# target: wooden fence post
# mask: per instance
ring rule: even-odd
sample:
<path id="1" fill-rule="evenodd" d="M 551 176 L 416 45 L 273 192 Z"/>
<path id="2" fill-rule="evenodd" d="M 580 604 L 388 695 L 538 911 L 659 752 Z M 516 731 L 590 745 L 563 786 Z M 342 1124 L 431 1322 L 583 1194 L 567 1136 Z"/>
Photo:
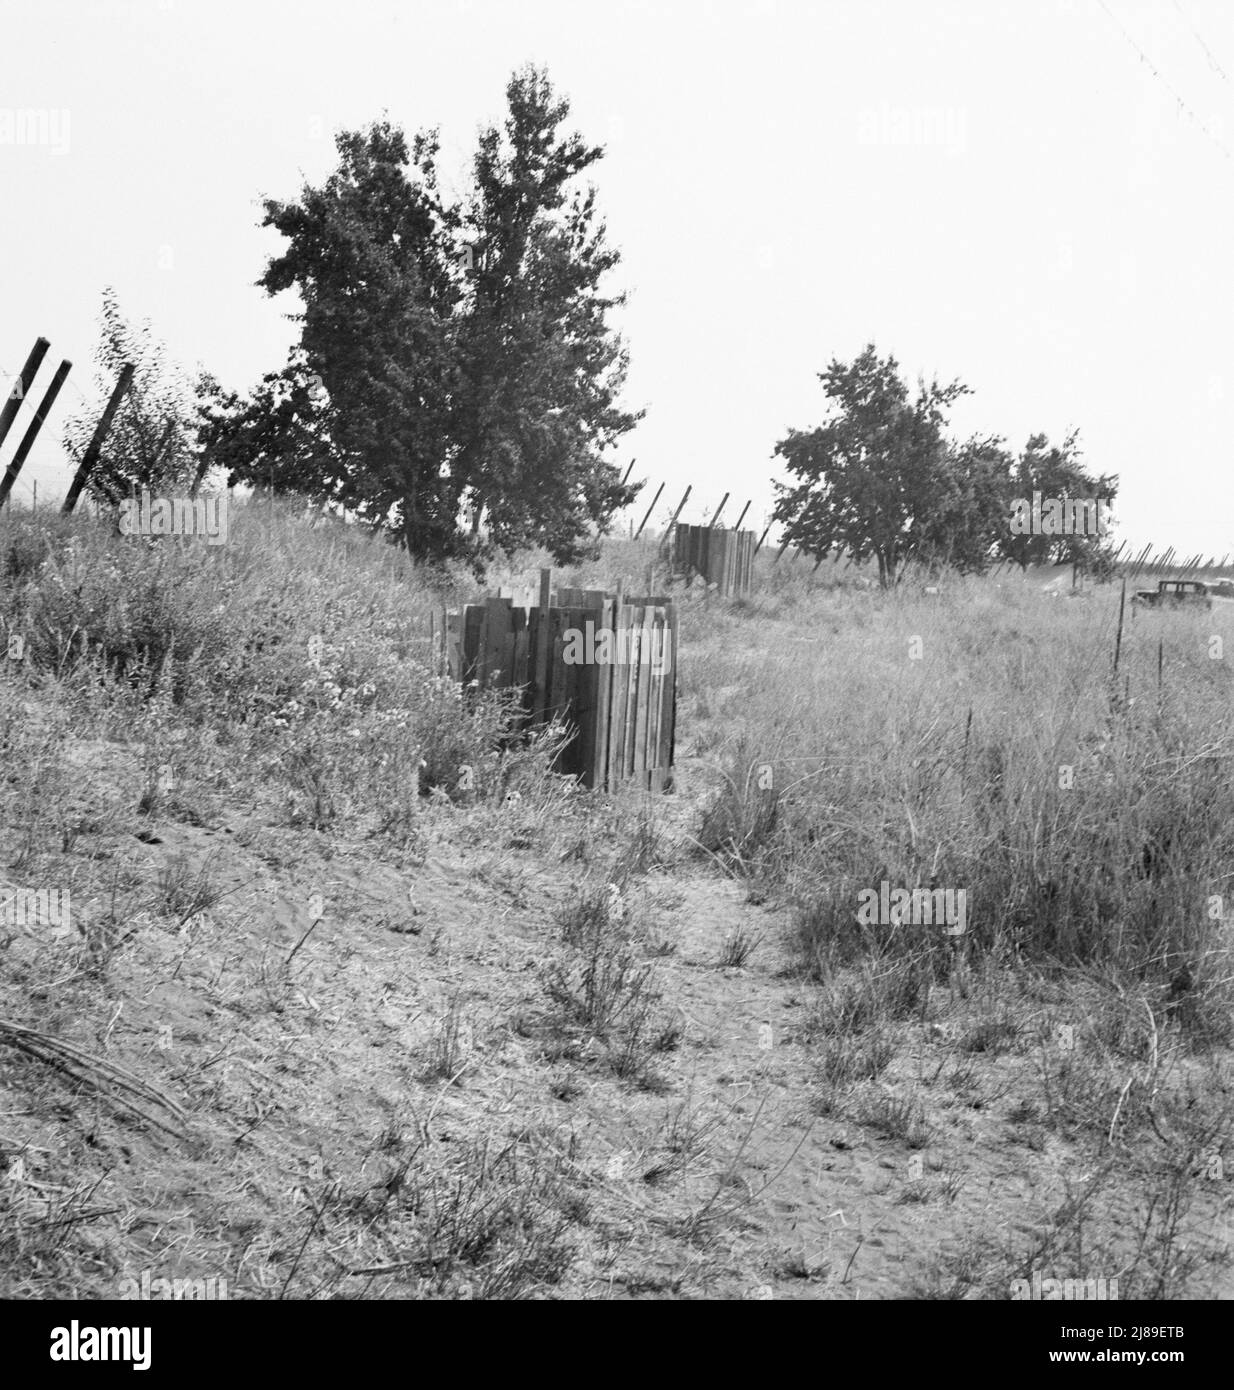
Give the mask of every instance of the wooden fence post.
<path id="1" fill-rule="evenodd" d="M 28 394 L 44 357 L 50 346 L 49 341 L 40 336 L 32 349 L 20 374 L 15 395 L 11 392 L 0 411 L 0 445 L 2 445 L 25 398 Z"/>
<path id="2" fill-rule="evenodd" d="M 58 368 L 0 483 L 0 508 L 5 505 L 15 482 L 50 410 L 71 368 L 71 362 L 63 360 Z"/>
<path id="3" fill-rule="evenodd" d="M 62 507 L 62 514 L 71 514 L 86 482 L 97 461 L 117 410 L 132 381 L 135 370 L 134 363 L 124 363 L 116 385 L 84 455 Z"/>
<path id="4" fill-rule="evenodd" d="M 687 488 L 672 517 L 669 524 L 668 531 L 671 531 L 673 527 L 677 524 L 678 519 L 692 491 L 692 485 L 688 485 Z"/>
<path id="5" fill-rule="evenodd" d="M 665 484 L 661 483 L 650 506 L 648 508 L 642 522 L 631 539 L 637 539 L 646 525 L 663 490 Z"/>

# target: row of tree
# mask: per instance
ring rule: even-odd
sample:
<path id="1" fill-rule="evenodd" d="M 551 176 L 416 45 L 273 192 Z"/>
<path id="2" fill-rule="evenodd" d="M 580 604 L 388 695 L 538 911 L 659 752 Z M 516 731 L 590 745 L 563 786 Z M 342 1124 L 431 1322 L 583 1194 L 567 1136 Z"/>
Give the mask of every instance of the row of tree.
<path id="1" fill-rule="evenodd" d="M 1092 476 L 1081 462 L 1076 431 L 1055 447 L 1044 434 L 1033 435 L 1018 456 L 1008 450 L 1002 437 L 987 436 L 954 442 L 946 433 L 948 409 L 970 389 L 958 382 L 920 381 L 912 393 L 893 357 L 881 357 L 872 344 L 851 363 L 834 360 L 820 377 L 828 402 L 826 422 L 809 430 L 791 430 L 775 447 L 793 481 L 774 484 L 779 494 L 773 518 L 785 527 L 787 538 L 815 557 L 838 551 L 859 561 L 874 557 L 883 586 L 897 584 L 910 562 L 976 574 L 1001 560 L 1020 564 L 1071 563 L 1096 574 L 1108 573 L 1112 563 L 1108 537 L 1090 534 L 1050 534 L 1049 526 L 1032 529 L 1011 525 L 1017 503 L 1032 502 L 1034 492 L 1046 499 L 1101 499 L 1103 513 L 1117 495 L 1117 476 Z"/>
<path id="2" fill-rule="evenodd" d="M 266 200 L 263 222 L 285 240 L 258 283 L 270 296 L 295 291 L 299 336 L 285 364 L 246 394 L 226 391 L 206 372 L 191 382 L 169 364 L 148 330 L 126 324 L 112 292 L 106 292 L 98 364 L 103 385 L 129 360 L 138 370 L 90 490 L 113 502 L 132 486 L 200 485 L 211 468 L 222 469 L 228 485 L 247 484 L 343 507 L 423 560 L 465 558 L 479 567 L 496 552 L 543 545 L 565 564 L 590 551 L 642 486 L 623 484 L 612 451 L 642 416 L 620 404 L 628 358 L 608 314 L 624 300 L 605 288 L 620 256 L 608 244 L 592 187 L 579 182 L 604 153 L 563 129 L 570 110 L 542 70 L 528 67 L 510 79 L 504 125 L 481 131 L 466 195 L 448 199 L 438 182 L 438 133 L 423 132 L 411 142 L 386 120 L 336 138 L 338 165 L 320 187 L 306 185 L 294 201 Z M 1099 566 L 1103 547 L 1087 538 L 1011 534 L 1007 519 L 1015 496 L 1114 496 L 1114 479 L 1087 477 L 1072 435 L 1058 448 L 1036 435 L 1016 458 L 994 437 L 955 443 L 946 438 L 946 411 L 968 388 L 921 382 L 912 395 L 893 358 L 880 358 L 872 345 L 851 364 L 833 361 L 821 378 L 829 402 L 825 424 L 789 434 L 774 447 L 788 468 L 775 513 L 797 545 L 818 557 L 832 551 L 876 559 L 883 584 L 896 583 L 911 560 L 977 572 L 999 557 L 1026 564 L 1060 558 Z M 65 432 L 70 452 L 79 456 L 94 420 L 78 415 Z"/>

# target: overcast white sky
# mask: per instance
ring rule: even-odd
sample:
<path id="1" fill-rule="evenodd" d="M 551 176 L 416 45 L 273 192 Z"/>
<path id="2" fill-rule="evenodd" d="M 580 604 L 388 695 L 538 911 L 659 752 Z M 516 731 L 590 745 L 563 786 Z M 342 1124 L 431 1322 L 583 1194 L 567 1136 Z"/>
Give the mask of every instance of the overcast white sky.
<path id="1" fill-rule="evenodd" d="M 666 481 L 660 515 L 693 483 L 685 520 L 702 519 L 730 489 L 729 522 L 749 496 L 755 522 L 771 502 L 772 447 L 788 428 L 817 424 L 825 403 L 815 374 L 871 341 L 916 373 L 962 378 L 975 391 L 953 415 L 954 432 L 998 431 L 1018 448 L 1034 429 L 1058 436 L 1078 425 L 1090 467 L 1122 476 L 1115 537 L 1209 552 L 1234 551 L 1228 503 L 1234 434 L 1234 5 L 1210 0 L 690 0 L 593 4 L 577 0 L 349 0 L 348 4 L 262 0 L 0 0 L 0 373 L 16 373 L 37 334 L 53 347 L 0 461 L 7 464 L 32 406 L 62 356 L 76 366 L 17 492 L 61 497 L 69 471 L 57 443 L 64 416 L 89 391 L 102 287 L 113 283 L 130 318 L 149 318 L 176 358 L 241 389 L 282 364 L 295 330 L 253 284 L 279 239 L 258 230 L 261 196 L 291 197 L 333 167 L 332 131 L 387 114 L 408 131 L 440 124 L 446 180 L 464 183 L 480 124 L 501 119 L 507 76 L 526 60 L 544 64 L 573 105 L 573 125 L 610 151 L 593 172 L 631 302 L 619 321 L 632 355 L 628 400 L 649 410 L 625 452 L 654 488 Z M 46 110 L 48 144 L 17 143 L 5 112 Z"/>

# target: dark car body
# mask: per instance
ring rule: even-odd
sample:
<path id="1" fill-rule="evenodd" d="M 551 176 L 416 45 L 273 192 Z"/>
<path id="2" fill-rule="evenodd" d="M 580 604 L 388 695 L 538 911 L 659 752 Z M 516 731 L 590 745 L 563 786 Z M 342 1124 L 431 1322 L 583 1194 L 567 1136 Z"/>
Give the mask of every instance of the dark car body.
<path id="1" fill-rule="evenodd" d="M 1156 590 L 1138 590 L 1133 596 L 1132 602 L 1146 606 L 1161 606 L 1174 607 L 1182 605 L 1211 608 L 1216 587 L 1202 581 L 1178 579 L 1161 579 Z M 1222 597 L 1234 597 L 1234 595 L 1221 594 Z"/>

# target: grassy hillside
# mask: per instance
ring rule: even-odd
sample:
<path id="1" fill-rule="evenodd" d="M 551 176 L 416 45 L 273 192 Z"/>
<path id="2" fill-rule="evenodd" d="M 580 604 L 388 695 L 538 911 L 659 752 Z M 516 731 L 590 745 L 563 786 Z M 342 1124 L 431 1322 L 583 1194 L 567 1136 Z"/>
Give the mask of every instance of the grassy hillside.
<path id="1" fill-rule="evenodd" d="M 1018 1278 L 1117 1278 L 1120 1297 L 1229 1297 L 1230 911 L 1233 622 L 1221 612 L 1127 613 L 1120 638 L 1117 586 L 1049 596 L 1032 575 L 879 593 L 861 575 L 764 556 L 749 600 L 682 593 L 676 790 L 668 796 L 586 794 L 549 770 L 563 730 L 521 736 L 500 695 L 460 691 L 442 673 L 430 634 L 442 608 L 533 573 L 537 555 L 487 577 L 426 576 L 352 528 L 267 503 L 238 510 L 226 547 L 122 537 L 93 520 L 0 514 L 0 654 L 0 767 L 0 889 L 70 893 L 68 922 L 0 917 L 0 1296 L 116 1296 L 127 1278 L 216 1278 L 232 1297 L 1009 1297 Z M 965 894 L 965 929 L 858 919 L 858 905 L 882 886 Z M 663 592 L 654 546 L 615 541 L 561 582 Z"/>

